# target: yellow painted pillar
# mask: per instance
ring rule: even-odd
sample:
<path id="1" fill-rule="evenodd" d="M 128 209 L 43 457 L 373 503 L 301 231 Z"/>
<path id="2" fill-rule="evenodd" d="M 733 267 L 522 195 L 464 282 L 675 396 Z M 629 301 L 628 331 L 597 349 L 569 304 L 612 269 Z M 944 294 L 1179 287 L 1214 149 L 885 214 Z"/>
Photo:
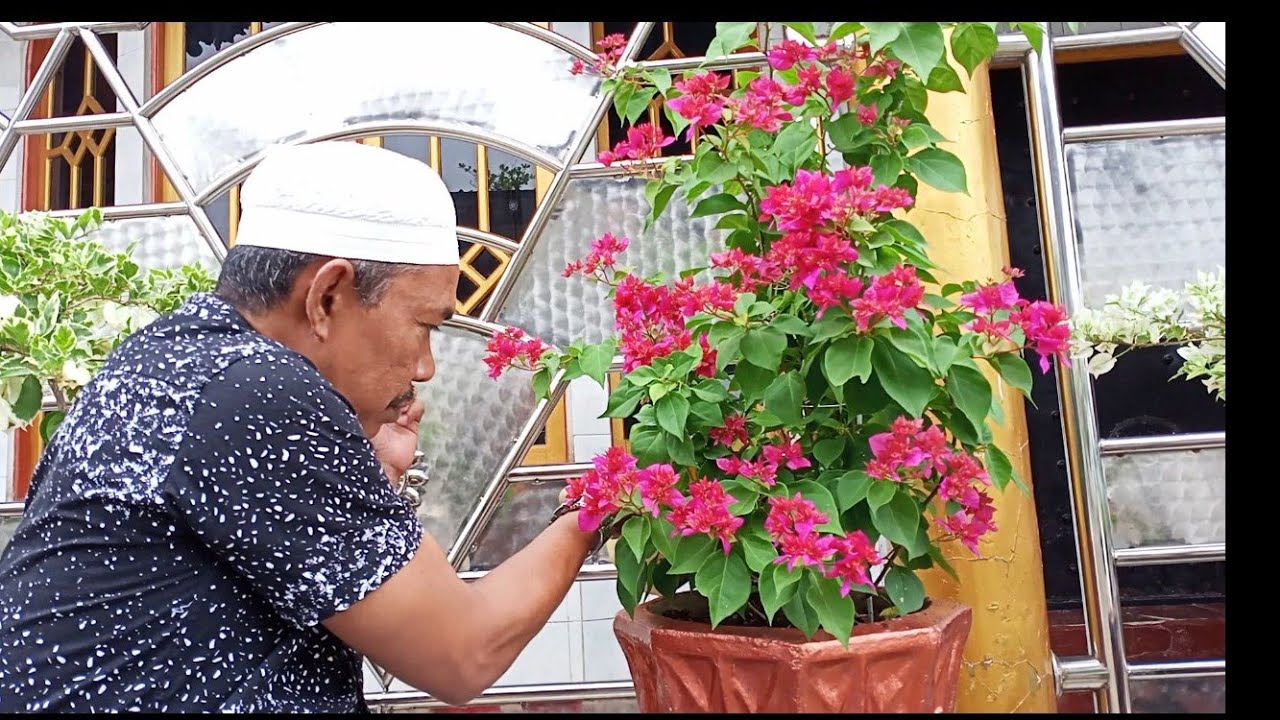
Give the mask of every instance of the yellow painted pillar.
<path id="1" fill-rule="evenodd" d="M 973 609 L 973 626 L 962 663 L 957 712 L 1057 712 L 1051 663 L 1048 621 L 1034 499 L 1011 483 L 1003 493 L 992 491 L 997 529 L 980 545 L 981 559 L 957 542 L 946 543 L 942 551 L 959 575 L 959 584 L 940 569 L 922 574 L 929 595 L 962 601 Z M 971 80 L 960 70 L 966 93 L 930 93 L 927 114 L 932 125 L 951 141 L 941 146 L 959 156 L 966 168 L 968 193 L 944 193 L 921 183 L 916 208 L 907 215 L 929 242 L 929 256 L 940 268 L 934 273 L 940 283 L 969 279 L 996 280 L 1010 260 L 987 67 L 979 67 Z M 996 443 L 1007 454 L 1020 477 L 1031 484 L 1027 429 L 1022 395 L 992 372 L 986 373 L 1002 402 L 1004 424 L 991 423 Z"/>

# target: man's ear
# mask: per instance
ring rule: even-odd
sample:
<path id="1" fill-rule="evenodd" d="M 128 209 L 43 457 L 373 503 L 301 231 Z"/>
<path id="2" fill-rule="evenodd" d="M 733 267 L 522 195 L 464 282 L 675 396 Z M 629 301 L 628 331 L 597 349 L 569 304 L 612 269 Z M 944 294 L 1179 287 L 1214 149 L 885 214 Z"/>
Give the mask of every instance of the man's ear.
<path id="1" fill-rule="evenodd" d="M 350 309 L 359 302 L 355 286 L 355 271 L 351 262 L 344 259 L 333 259 L 325 262 L 319 266 L 312 277 L 305 293 L 304 306 L 308 321 L 315 336 L 322 341 L 327 340 L 332 330 L 333 317 Z"/>

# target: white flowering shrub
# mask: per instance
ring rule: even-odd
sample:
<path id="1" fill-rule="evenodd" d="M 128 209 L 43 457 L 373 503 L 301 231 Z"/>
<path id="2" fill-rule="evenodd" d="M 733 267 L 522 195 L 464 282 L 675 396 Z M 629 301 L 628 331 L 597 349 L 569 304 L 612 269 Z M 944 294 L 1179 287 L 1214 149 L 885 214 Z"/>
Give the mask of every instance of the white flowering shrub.
<path id="1" fill-rule="evenodd" d="M 1106 373 L 1114 366 L 1117 359 L 1136 347 L 1179 346 L 1177 352 L 1185 361 L 1175 375 L 1191 380 L 1200 379 L 1210 393 L 1225 403 L 1226 352 L 1225 347 L 1225 270 L 1219 266 L 1217 273 L 1199 273 L 1196 281 L 1187 283 L 1181 292 L 1163 288 L 1153 288 L 1142 282 L 1136 282 L 1122 289 L 1120 295 L 1109 295 L 1101 308 L 1083 309 L 1072 316 L 1072 356 L 1087 360 L 1090 372 L 1096 376 Z"/>
<path id="2" fill-rule="evenodd" d="M 35 212 L 12 214 L 0 211 L 0 431 L 28 426 L 46 406 L 40 430 L 47 441 L 82 387 L 87 384 L 110 352 L 133 332 L 180 305 L 193 292 L 211 290 L 215 281 L 202 266 L 194 264 L 179 268 L 143 270 L 130 259 L 133 247 L 122 253 L 110 252 L 100 243 L 84 237 L 101 223 L 101 212 L 94 207 L 72 220 Z"/>

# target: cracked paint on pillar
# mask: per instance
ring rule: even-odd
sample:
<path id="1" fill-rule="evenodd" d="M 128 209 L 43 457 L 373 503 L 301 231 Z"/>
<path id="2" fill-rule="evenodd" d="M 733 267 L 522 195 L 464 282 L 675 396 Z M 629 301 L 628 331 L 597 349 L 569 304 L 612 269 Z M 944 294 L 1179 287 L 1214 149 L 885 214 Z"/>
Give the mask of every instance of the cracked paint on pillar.
<path id="1" fill-rule="evenodd" d="M 980 543 L 981 558 L 976 558 L 958 542 L 945 543 L 942 550 L 961 578 L 959 584 L 939 569 L 922 573 L 929 595 L 956 599 L 973 607 L 973 626 L 962 663 L 957 712 L 1055 712 L 1056 704 L 1049 644 L 1049 629 L 1034 499 L 1011 482 L 1003 492 L 993 492 L 997 530 Z M 944 193 L 921 183 L 916 207 L 905 215 L 929 240 L 929 256 L 939 267 L 935 275 L 941 284 L 970 278 L 984 281 L 1001 279 L 1000 270 L 1010 262 L 987 67 L 980 67 L 971 80 L 960 70 L 966 93 L 930 93 L 927 114 L 934 127 L 951 141 L 940 146 L 958 155 L 966 168 L 968 193 Z M 1028 486 L 1032 485 L 1025 414 L 1022 395 L 981 363 L 1005 414 L 1003 424 L 991 423 L 994 438 Z M 1010 131 L 1025 132 L 1025 126 Z"/>

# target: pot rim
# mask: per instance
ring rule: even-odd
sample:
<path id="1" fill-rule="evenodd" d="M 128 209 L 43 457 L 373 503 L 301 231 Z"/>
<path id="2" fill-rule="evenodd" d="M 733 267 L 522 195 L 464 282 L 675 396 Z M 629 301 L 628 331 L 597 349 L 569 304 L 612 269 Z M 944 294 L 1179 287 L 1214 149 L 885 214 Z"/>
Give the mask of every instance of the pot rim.
<path id="1" fill-rule="evenodd" d="M 752 627 L 722 625 L 712 629 L 709 623 L 673 619 L 662 615 L 654 609 L 664 604 L 698 594 L 692 591 L 683 591 L 670 598 L 658 597 L 637 605 L 634 619 L 622 608 L 615 617 L 615 627 L 619 624 L 643 627 L 652 632 L 677 633 L 751 638 L 800 646 L 827 644 L 840 644 L 838 639 L 820 628 L 811 639 L 807 639 L 801 630 L 796 628 Z M 927 598 L 928 605 L 921 610 L 905 616 L 855 625 L 849 641 L 850 645 L 866 641 L 860 639 L 889 634 L 903 634 L 932 631 L 947 624 L 957 616 L 971 613 L 971 608 L 967 605 L 947 598 Z"/>

